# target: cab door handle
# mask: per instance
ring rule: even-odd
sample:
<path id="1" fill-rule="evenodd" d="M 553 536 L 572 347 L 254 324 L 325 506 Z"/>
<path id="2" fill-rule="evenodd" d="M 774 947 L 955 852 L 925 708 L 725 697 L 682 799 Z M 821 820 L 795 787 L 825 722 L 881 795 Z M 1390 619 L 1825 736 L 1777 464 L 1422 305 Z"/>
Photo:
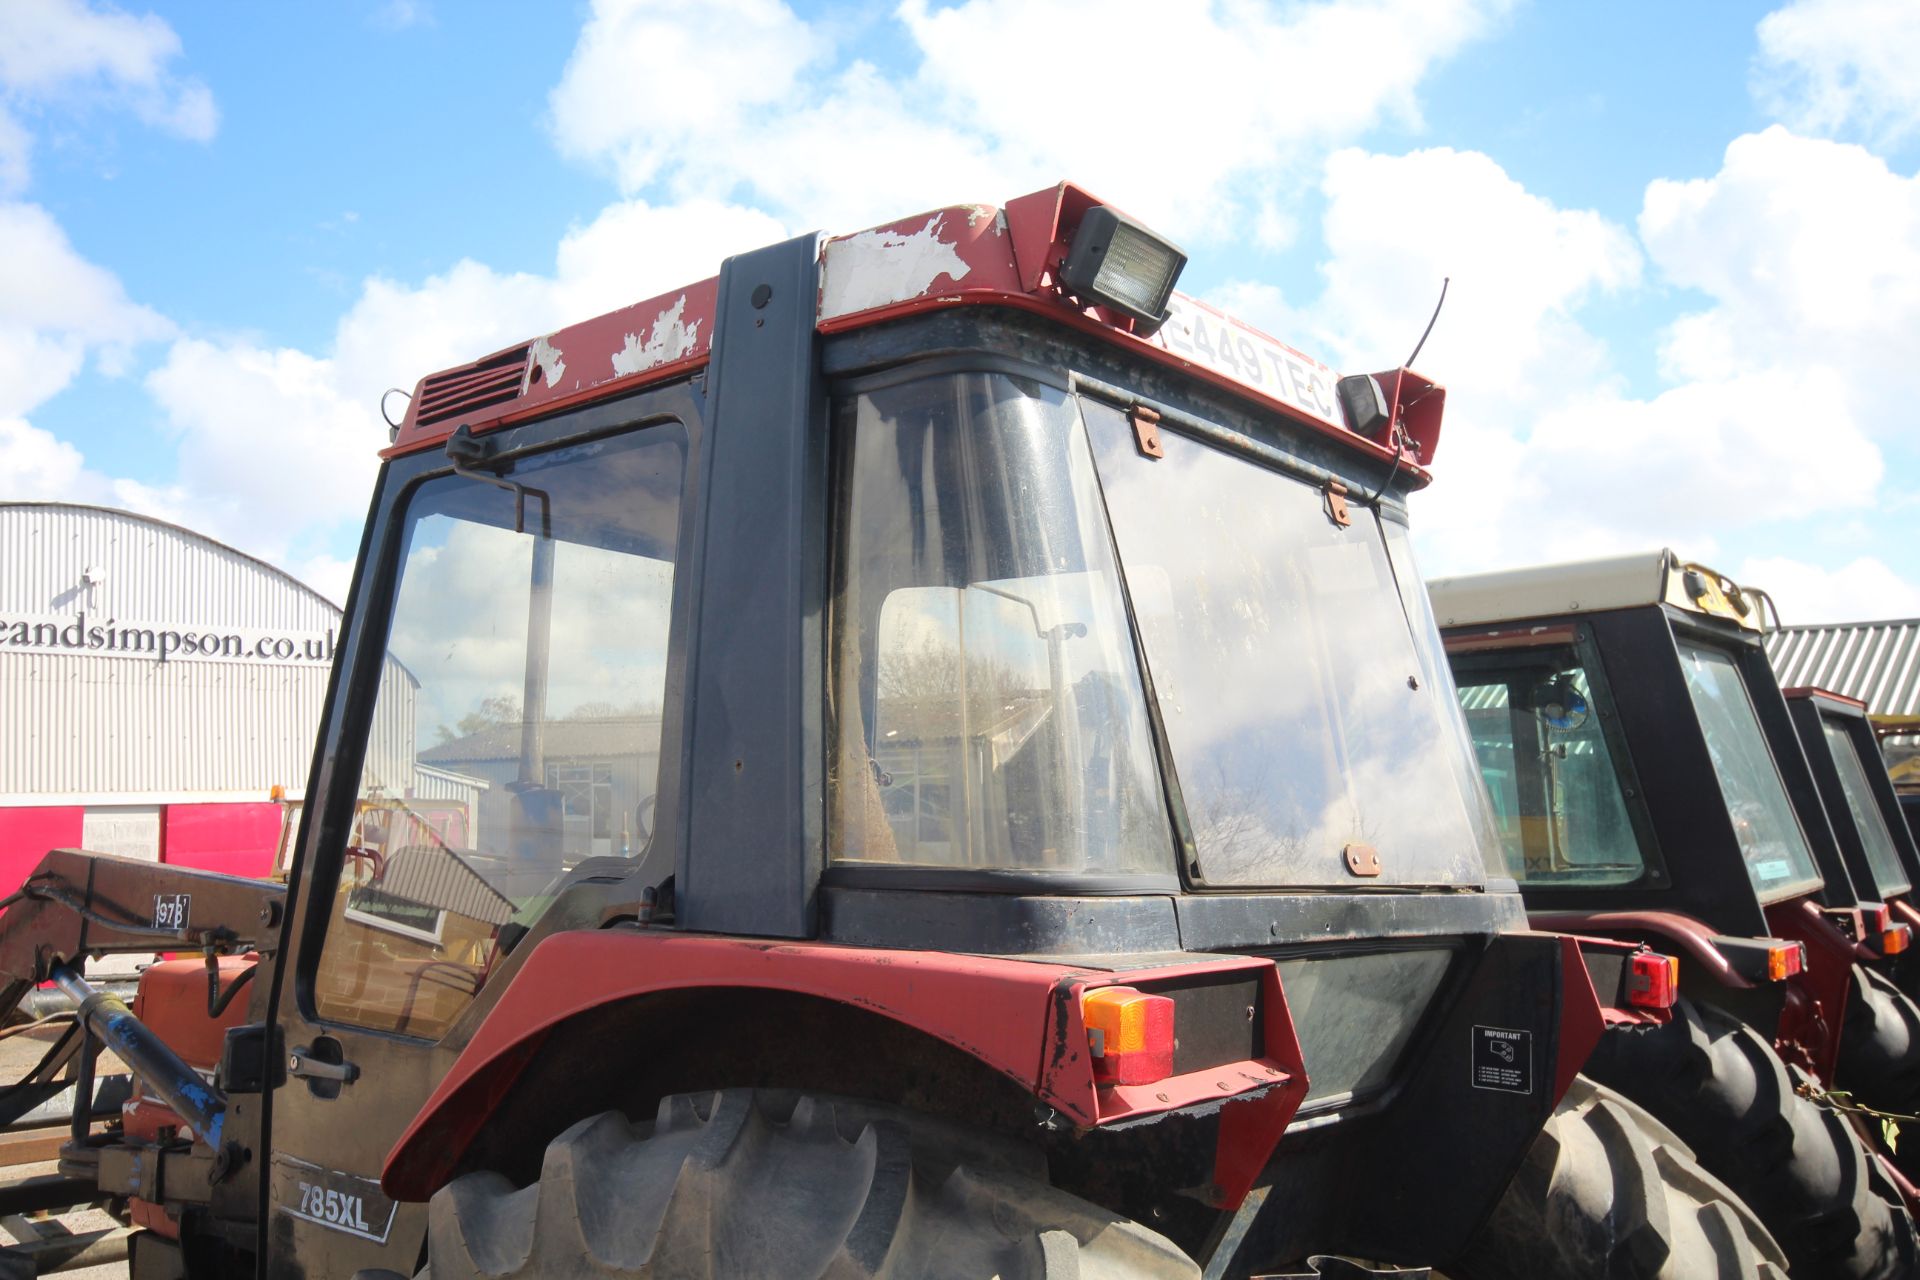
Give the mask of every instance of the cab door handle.
<path id="1" fill-rule="evenodd" d="M 292 1048 L 287 1059 L 289 1076 L 304 1078 L 309 1090 L 315 1097 L 329 1099 L 338 1097 L 342 1088 L 359 1077 L 360 1067 L 346 1060 L 343 1047 L 337 1039 L 323 1035 L 316 1038 L 310 1046 Z"/>
<path id="2" fill-rule="evenodd" d="M 297 1048 L 291 1052 L 289 1062 L 289 1074 L 304 1078 L 350 1084 L 359 1074 L 358 1065 L 346 1061 L 332 1062 L 312 1056 L 310 1049 Z"/>

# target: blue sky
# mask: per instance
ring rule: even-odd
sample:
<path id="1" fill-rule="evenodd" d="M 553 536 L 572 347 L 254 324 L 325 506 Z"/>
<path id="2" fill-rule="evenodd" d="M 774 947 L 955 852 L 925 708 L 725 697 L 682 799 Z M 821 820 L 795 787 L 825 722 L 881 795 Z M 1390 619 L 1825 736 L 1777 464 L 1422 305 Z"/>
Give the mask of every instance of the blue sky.
<path id="1" fill-rule="evenodd" d="M 1773 590 L 1789 619 L 1920 615 L 1920 455 L 1912 409 L 1920 383 L 1920 6 L 1889 0 L 1785 0 L 1773 5 L 1553 5 L 1502 0 L 1104 0 L 910 0 L 894 5 L 608 0 L 575 7 L 381 0 L 314 6 L 8 0 L 0 27 L 0 498 L 60 498 L 135 506 L 223 537 L 341 594 L 384 432 L 375 405 L 383 387 L 715 270 L 721 255 L 814 227 L 843 232 L 951 200 L 999 202 L 1064 176 L 1080 181 L 1180 238 L 1193 256 L 1184 285 L 1345 369 L 1385 368 L 1405 357 L 1446 274 L 1454 290 L 1421 365 L 1451 388 L 1436 484 L 1414 507 L 1424 568 L 1448 572 L 1666 543 Z"/>

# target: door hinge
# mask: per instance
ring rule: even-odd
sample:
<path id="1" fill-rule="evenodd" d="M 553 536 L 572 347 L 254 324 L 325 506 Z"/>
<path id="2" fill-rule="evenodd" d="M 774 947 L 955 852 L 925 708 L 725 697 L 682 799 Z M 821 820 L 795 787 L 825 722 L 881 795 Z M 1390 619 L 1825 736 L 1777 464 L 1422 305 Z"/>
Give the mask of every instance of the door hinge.
<path id="1" fill-rule="evenodd" d="M 1157 459 L 1164 457 L 1164 451 L 1160 442 L 1159 431 L 1160 413 L 1148 407 L 1137 405 L 1131 409 L 1130 418 L 1134 431 L 1139 452 L 1148 458 Z"/>
<path id="2" fill-rule="evenodd" d="M 1325 510 L 1328 517 L 1335 525 L 1344 528 L 1352 526 L 1352 519 L 1346 499 L 1348 491 L 1345 485 L 1338 481 L 1329 480 L 1325 487 Z"/>

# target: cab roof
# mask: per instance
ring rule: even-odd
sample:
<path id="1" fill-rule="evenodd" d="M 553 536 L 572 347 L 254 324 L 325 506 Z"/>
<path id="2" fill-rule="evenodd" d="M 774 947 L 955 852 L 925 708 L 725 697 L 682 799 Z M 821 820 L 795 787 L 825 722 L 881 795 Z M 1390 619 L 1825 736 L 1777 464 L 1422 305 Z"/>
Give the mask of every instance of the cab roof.
<path id="1" fill-rule="evenodd" d="M 958 204 L 845 236 L 821 239 L 815 331 L 832 334 L 936 309 L 985 304 L 1026 311 L 1231 391 L 1379 460 L 1396 461 L 1417 488 L 1428 481 L 1445 399 L 1444 388 L 1404 368 L 1371 375 L 1390 413 L 1371 435 L 1351 429 L 1342 408 L 1340 378 L 1329 366 L 1198 299 L 1174 293 L 1166 322 L 1153 332 L 1128 316 L 1069 297 L 1057 277 L 1083 217 L 1101 202 L 1074 184 L 1063 183 L 999 206 Z M 717 275 L 421 378 L 386 455 L 414 452 L 441 444 L 463 426 L 476 433 L 687 375 L 708 364 L 718 297 Z"/>
<path id="2" fill-rule="evenodd" d="M 1669 606 L 1693 613 L 1725 619 L 1755 633 L 1762 630 L 1760 594 L 1702 565 L 1681 560 L 1673 550 L 1664 548 L 1616 556 L 1433 579 L 1427 584 L 1437 622 L 1444 628 L 1561 617 L 1641 606 Z"/>

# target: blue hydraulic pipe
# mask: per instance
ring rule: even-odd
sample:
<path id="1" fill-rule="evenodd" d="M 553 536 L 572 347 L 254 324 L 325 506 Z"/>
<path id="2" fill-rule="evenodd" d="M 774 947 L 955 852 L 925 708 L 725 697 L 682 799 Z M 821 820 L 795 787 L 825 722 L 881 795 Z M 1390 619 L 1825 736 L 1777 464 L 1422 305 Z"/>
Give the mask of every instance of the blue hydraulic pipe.
<path id="1" fill-rule="evenodd" d="M 92 1033 L 178 1114 L 199 1140 L 219 1151 L 228 1099 L 156 1036 L 115 995 L 94 988 L 72 967 L 56 964 L 50 975 L 52 981 L 79 1004 L 80 1017 Z"/>

